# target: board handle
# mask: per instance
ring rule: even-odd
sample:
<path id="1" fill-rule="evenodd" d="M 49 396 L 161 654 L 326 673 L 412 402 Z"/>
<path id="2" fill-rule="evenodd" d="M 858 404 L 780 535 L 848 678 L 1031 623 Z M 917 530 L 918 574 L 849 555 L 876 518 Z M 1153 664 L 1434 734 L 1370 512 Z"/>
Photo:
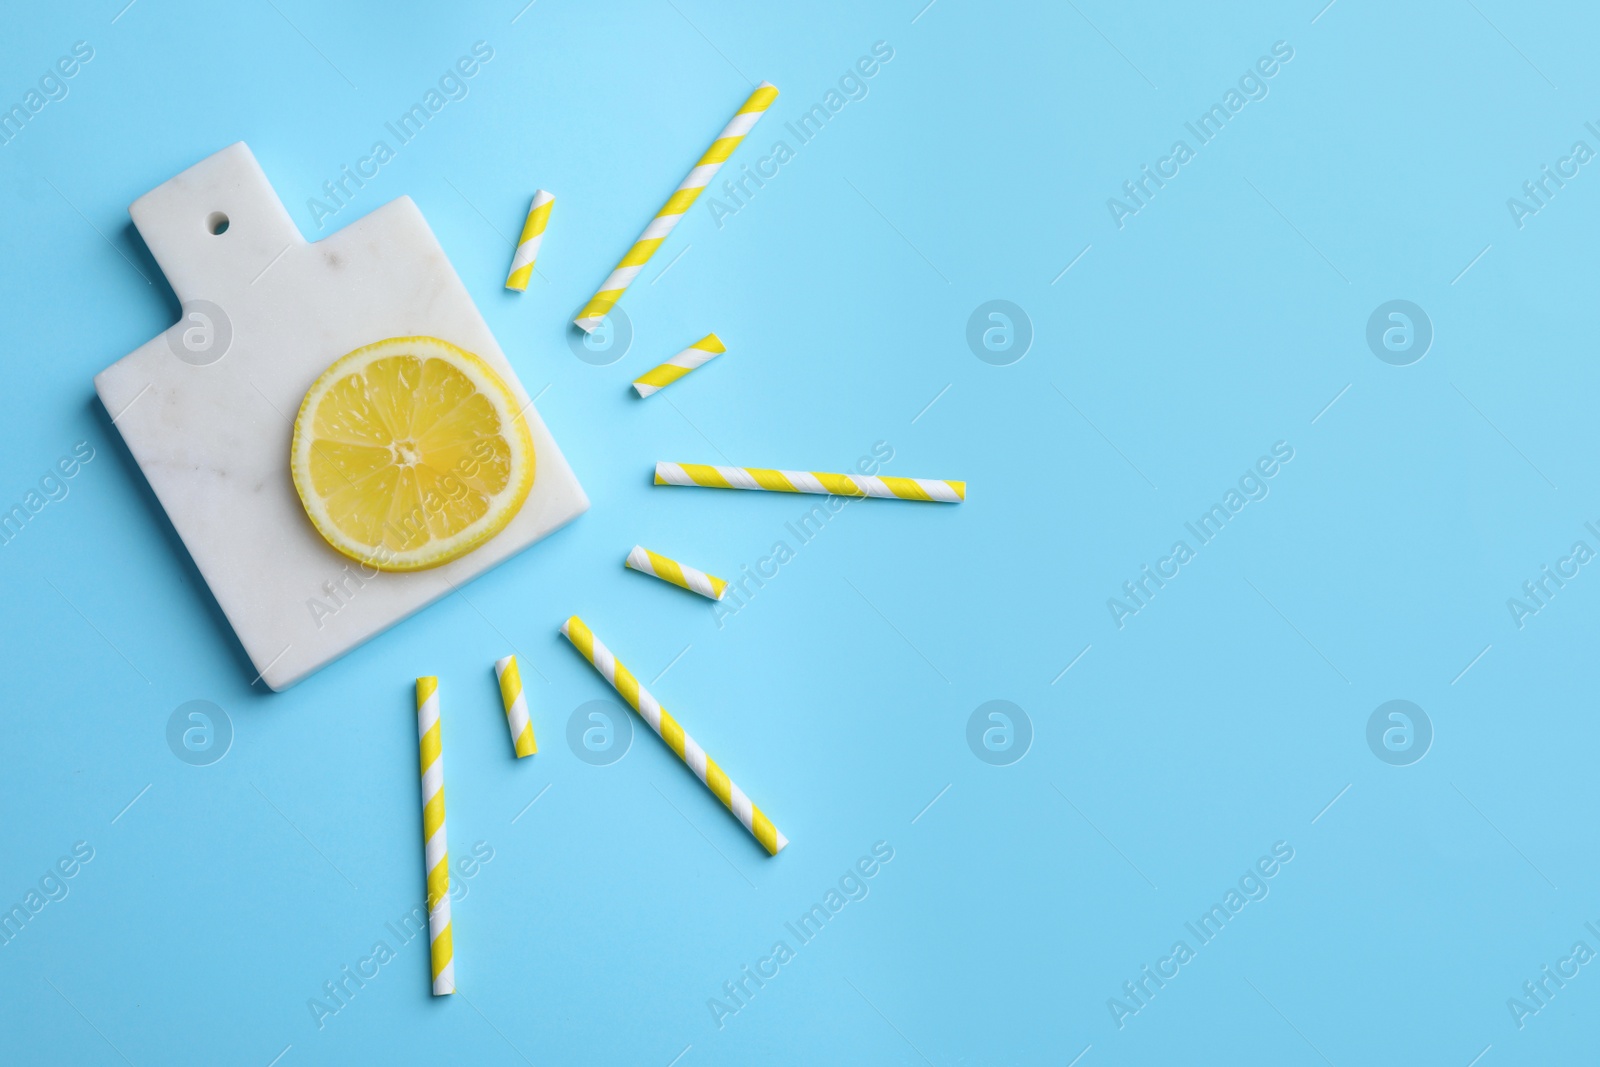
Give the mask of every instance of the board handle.
<path id="1" fill-rule="evenodd" d="M 253 284 L 290 248 L 306 243 L 247 145 L 241 141 L 224 148 L 138 198 L 129 208 L 131 218 L 180 302 L 198 298 L 224 302 L 229 293 Z"/>

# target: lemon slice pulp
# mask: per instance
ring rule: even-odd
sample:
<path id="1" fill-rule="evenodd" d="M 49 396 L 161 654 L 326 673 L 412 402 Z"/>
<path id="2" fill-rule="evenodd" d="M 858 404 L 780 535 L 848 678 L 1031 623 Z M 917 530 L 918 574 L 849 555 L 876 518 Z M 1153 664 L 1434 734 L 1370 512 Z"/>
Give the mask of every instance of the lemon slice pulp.
<path id="1" fill-rule="evenodd" d="M 401 337 L 362 347 L 336 360 L 308 390 L 296 420 L 291 451 L 292 480 L 309 517 L 322 536 L 340 553 L 383 571 L 412 571 L 438 566 L 465 555 L 499 533 L 519 511 L 534 481 L 535 455 L 531 435 L 511 389 L 480 357 L 435 337 Z"/>

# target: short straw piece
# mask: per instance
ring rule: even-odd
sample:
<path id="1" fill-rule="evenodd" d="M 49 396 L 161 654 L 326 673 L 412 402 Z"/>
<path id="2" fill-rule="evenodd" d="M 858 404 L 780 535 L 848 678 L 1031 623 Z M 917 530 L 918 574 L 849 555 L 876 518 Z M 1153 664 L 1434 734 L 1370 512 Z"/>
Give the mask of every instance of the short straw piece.
<path id="1" fill-rule="evenodd" d="M 700 193 L 776 98 L 779 90 L 768 82 L 763 82 L 750 96 L 661 209 L 573 322 L 586 332 L 593 332 L 682 217 L 690 209 Z"/>
<path id="2" fill-rule="evenodd" d="M 625 567 L 647 574 L 714 600 L 721 600 L 728 586 L 726 580 L 695 569 L 636 545 L 625 561 Z"/>
<path id="3" fill-rule="evenodd" d="M 578 616 L 572 616 L 561 626 L 561 632 L 707 786 L 773 856 L 782 850 L 789 842 L 677 722 L 612 654 Z"/>
<path id="4" fill-rule="evenodd" d="M 449 886 L 449 863 L 445 822 L 445 805 L 438 686 L 437 677 L 429 676 L 416 679 L 416 696 L 420 757 L 421 789 L 433 995 L 453 994 L 455 990 Z"/>
<path id="5" fill-rule="evenodd" d="M 716 333 L 710 333 L 686 349 L 650 370 L 631 384 L 641 398 L 646 397 L 681 378 L 727 350 Z"/>
<path id="6" fill-rule="evenodd" d="M 506 284 L 508 290 L 525 291 L 531 279 L 537 256 L 553 205 L 554 195 L 540 188 L 535 192 L 513 260 Z"/>
<path id="7" fill-rule="evenodd" d="M 495 667 L 506 717 L 515 753 L 519 759 L 536 753 L 537 747 L 524 695 L 519 669 L 515 655 L 509 655 L 496 661 Z"/>
<path id="8" fill-rule="evenodd" d="M 966 482 L 923 479 L 658 462 L 655 471 L 654 484 L 833 495 L 845 497 L 873 497 L 953 503 L 965 500 Z"/>

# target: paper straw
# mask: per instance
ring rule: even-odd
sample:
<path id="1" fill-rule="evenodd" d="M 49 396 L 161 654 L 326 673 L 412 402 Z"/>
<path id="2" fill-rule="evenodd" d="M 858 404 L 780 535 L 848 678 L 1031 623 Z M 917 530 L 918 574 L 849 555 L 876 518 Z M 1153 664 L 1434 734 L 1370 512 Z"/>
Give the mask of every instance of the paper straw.
<path id="1" fill-rule="evenodd" d="M 537 747 L 525 699 L 517 661 L 515 655 L 509 655 L 496 661 L 495 667 L 514 750 L 519 759 L 536 753 Z"/>
<path id="2" fill-rule="evenodd" d="M 936 502 L 957 503 L 965 499 L 966 482 L 958 481 L 875 476 L 658 462 L 655 471 L 655 484 L 834 495 L 846 497 L 874 497 Z"/>
<path id="3" fill-rule="evenodd" d="M 506 284 L 508 290 L 525 291 L 535 268 L 535 263 L 555 197 L 546 190 L 540 189 L 535 192 L 513 260 Z"/>
<path id="4" fill-rule="evenodd" d="M 647 574 L 714 600 L 721 600 L 728 585 L 727 581 L 685 565 L 636 545 L 625 561 L 625 567 Z"/>
<path id="5" fill-rule="evenodd" d="M 416 693 L 420 759 L 421 786 L 433 996 L 455 993 L 449 886 L 449 863 L 445 822 L 445 804 L 438 689 L 437 677 L 429 676 L 416 679 Z"/>
<path id="6" fill-rule="evenodd" d="M 710 333 L 681 352 L 647 372 L 631 384 L 641 398 L 647 397 L 683 377 L 725 351 L 725 345 L 715 333 Z"/>
<path id="7" fill-rule="evenodd" d="M 773 856 L 782 850 L 789 842 L 677 722 L 612 654 L 578 616 L 572 616 L 562 625 L 561 631 L 573 645 L 690 768 Z"/>
<path id="8" fill-rule="evenodd" d="M 722 165 L 777 97 L 778 91 L 771 83 L 763 82 L 750 96 L 662 208 L 573 322 L 586 332 L 592 332 L 611 309 L 645 264 L 695 201 L 701 191 L 714 177 Z"/>

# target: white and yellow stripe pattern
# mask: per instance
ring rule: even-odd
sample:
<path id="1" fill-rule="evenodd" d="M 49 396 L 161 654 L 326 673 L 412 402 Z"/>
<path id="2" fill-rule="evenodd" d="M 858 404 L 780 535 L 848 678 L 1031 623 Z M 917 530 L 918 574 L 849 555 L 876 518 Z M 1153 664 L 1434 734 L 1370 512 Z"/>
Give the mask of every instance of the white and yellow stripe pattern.
<path id="1" fill-rule="evenodd" d="M 650 370 L 631 384 L 641 398 L 649 396 L 693 371 L 718 355 L 726 352 L 726 347 L 716 333 L 710 333 L 681 352 Z"/>
<path id="2" fill-rule="evenodd" d="M 426 878 L 433 995 L 453 994 L 455 990 L 449 887 L 449 862 L 446 831 L 440 715 L 437 677 L 429 676 L 417 678 L 416 686 Z"/>
<path id="3" fill-rule="evenodd" d="M 506 283 L 506 288 L 515 291 L 525 291 L 531 279 L 537 256 L 552 209 L 554 195 L 540 188 L 535 193 L 523 228 Z"/>
<path id="4" fill-rule="evenodd" d="M 671 231 L 692 206 L 703 188 L 711 182 L 720 168 L 780 93 L 771 83 L 763 82 L 750 96 L 640 236 L 573 322 L 586 332 L 593 332 Z"/>
<path id="5" fill-rule="evenodd" d="M 677 722 L 612 654 L 578 616 L 572 616 L 562 625 L 561 631 L 592 665 L 616 690 L 757 839 L 770 854 L 775 855 L 788 844 L 788 840 L 684 730 Z"/>
<path id="6" fill-rule="evenodd" d="M 958 481 L 877 476 L 658 462 L 655 471 L 655 484 L 834 495 L 845 497 L 874 497 L 936 502 L 959 503 L 965 499 L 966 482 Z"/>
<path id="7" fill-rule="evenodd" d="M 727 580 L 706 573 L 650 551 L 642 546 L 635 545 L 624 563 L 627 568 L 647 574 L 714 600 L 721 600 L 728 586 Z"/>
<path id="8" fill-rule="evenodd" d="M 509 655 L 496 661 L 495 668 L 507 721 L 515 753 L 518 759 L 537 753 L 537 747 L 525 698 L 519 669 L 515 655 Z"/>

